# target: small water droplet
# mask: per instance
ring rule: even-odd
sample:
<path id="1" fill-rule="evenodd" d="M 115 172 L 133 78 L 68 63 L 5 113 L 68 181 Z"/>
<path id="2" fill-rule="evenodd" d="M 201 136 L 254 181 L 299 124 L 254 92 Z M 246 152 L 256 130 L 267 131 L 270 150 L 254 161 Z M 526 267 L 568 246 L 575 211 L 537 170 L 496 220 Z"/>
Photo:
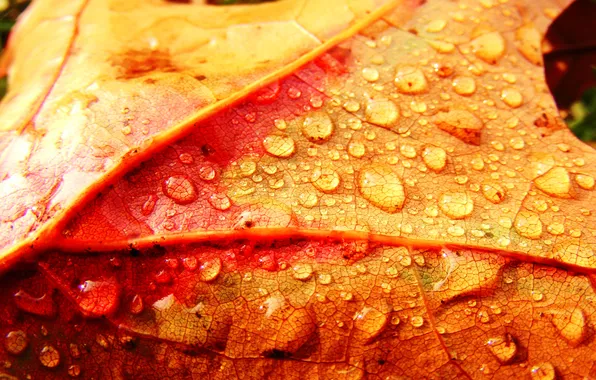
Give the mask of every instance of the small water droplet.
<path id="1" fill-rule="evenodd" d="M 97 334 L 96 337 L 96 343 L 105 350 L 109 350 L 110 349 L 112 344 L 111 339 L 109 339 L 105 336 L 102 334 Z"/>
<path id="2" fill-rule="evenodd" d="M 490 319 L 488 312 L 485 310 L 479 310 L 477 314 L 477 319 L 482 323 L 487 323 L 491 320 Z"/>
<path id="3" fill-rule="evenodd" d="M 506 193 L 502 186 L 496 183 L 491 183 L 487 184 L 482 184 L 482 192 L 485 198 L 491 202 L 497 204 L 501 202 L 505 199 Z"/>
<path id="4" fill-rule="evenodd" d="M 511 88 L 506 88 L 502 90 L 501 95 L 501 99 L 502 99 L 504 103 L 513 108 L 517 108 L 521 106 L 523 103 L 523 98 L 521 94 L 518 90 Z"/>
<path id="5" fill-rule="evenodd" d="M 453 79 L 452 84 L 453 88 L 456 93 L 463 96 L 468 96 L 474 94 L 476 90 L 476 85 L 475 80 L 471 77 L 460 76 Z"/>
<path id="6" fill-rule="evenodd" d="M 355 140 L 351 140 L 348 145 L 348 152 L 351 156 L 356 158 L 360 158 L 364 156 L 366 152 L 366 149 L 364 145 L 361 141 Z"/>
<path id="7" fill-rule="evenodd" d="M 400 152 L 404 157 L 409 158 L 415 158 L 417 154 L 415 147 L 411 146 L 413 145 L 406 144 L 404 144 L 400 146 Z"/>
<path id="8" fill-rule="evenodd" d="M 358 101 L 354 100 L 348 100 L 348 101 L 344 103 L 343 107 L 346 111 L 354 113 L 360 110 L 360 104 Z"/>
<path id="9" fill-rule="evenodd" d="M 74 364 L 69 366 L 68 371 L 69 376 L 74 377 L 78 377 L 81 373 L 81 369 L 79 365 L 78 364 Z"/>
<path id="10" fill-rule="evenodd" d="M 428 168 L 436 172 L 443 170 L 446 164 L 446 160 L 447 156 L 445 150 L 439 147 L 427 146 L 422 153 L 422 157 L 425 164 Z"/>
<path id="11" fill-rule="evenodd" d="M 394 213 L 398 211 L 403 207 L 406 197 L 404 186 L 400 178 L 393 172 L 392 168 L 386 165 L 377 165 L 362 169 L 358 176 L 358 187 L 362 196 L 372 204 L 382 210 L 390 213 Z"/>
<path id="12" fill-rule="evenodd" d="M 565 228 L 563 224 L 561 223 L 555 222 L 548 225 L 547 230 L 550 234 L 555 235 L 555 236 L 563 234 L 565 232 Z"/>
<path id="13" fill-rule="evenodd" d="M 367 103 L 365 111 L 365 118 L 369 123 L 388 128 L 394 126 L 399 117 L 399 110 L 394 102 L 385 98 L 379 98 L 375 99 L 370 99 Z"/>
<path id="14" fill-rule="evenodd" d="M 399 317 L 396 315 L 391 318 L 391 324 L 395 326 L 399 325 L 401 321 Z"/>
<path id="15" fill-rule="evenodd" d="M 82 312 L 87 316 L 96 318 L 113 314 L 117 310 L 120 300 L 121 288 L 115 281 L 112 280 L 108 281 L 86 281 L 79 286 L 79 292 L 76 297 L 77 303 Z"/>
<path id="16" fill-rule="evenodd" d="M 341 298 L 345 301 L 352 301 L 353 299 L 353 294 L 350 292 L 340 292 L 340 298 Z"/>
<path id="17" fill-rule="evenodd" d="M 517 352 L 517 345 L 514 339 L 510 334 L 507 334 L 503 336 L 494 337 L 487 340 L 487 346 L 491 352 L 497 359 L 501 364 L 506 364 L 510 362 L 515 356 Z"/>
<path id="18" fill-rule="evenodd" d="M 534 301 L 538 302 L 543 300 L 544 298 L 544 296 L 542 292 L 535 290 L 531 292 L 532 298 Z"/>
<path id="19" fill-rule="evenodd" d="M 300 264 L 296 264 L 293 268 L 294 274 L 293 272 L 293 277 L 298 280 L 305 281 L 306 281 L 312 277 L 313 273 L 313 269 L 311 265 L 307 263 L 302 264 L 301 262 Z"/>
<path id="20" fill-rule="evenodd" d="M 130 309 L 129 307 L 131 313 L 136 315 L 140 314 L 143 310 L 144 309 L 144 305 L 142 297 L 137 294 L 135 294 L 131 301 L 130 305 Z"/>
<path id="21" fill-rule="evenodd" d="M 413 326 L 417 328 L 422 327 L 424 323 L 424 321 L 423 317 L 419 316 L 413 316 L 410 321 L 412 325 Z"/>
<path id="22" fill-rule="evenodd" d="M 312 96 L 309 101 L 310 105 L 314 108 L 318 108 L 322 107 L 323 103 L 323 101 L 322 97 L 318 96 Z"/>
<path id="23" fill-rule="evenodd" d="M 530 372 L 532 380 L 554 380 L 556 377 L 556 372 L 554 366 L 550 363 L 545 362 L 532 366 Z"/>
<path id="24" fill-rule="evenodd" d="M 511 139 L 510 138 L 509 144 L 513 149 L 520 150 L 524 148 L 525 146 L 525 141 L 520 137 L 515 137 Z"/>
<path id="25" fill-rule="evenodd" d="M 57 349 L 50 345 L 45 345 L 42 349 L 39 355 L 39 359 L 42 365 L 48 368 L 53 368 L 57 367 L 60 363 L 60 355 Z"/>
<path id="26" fill-rule="evenodd" d="M 23 290 L 19 290 L 14 296 L 14 300 L 17 308 L 28 313 L 40 316 L 49 317 L 53 317 L 56 315 L 57 309 L 56 305 L 53 300 L 52 297 L 46 294 L 38 298 L 32 296 Z"/>
<path id="27" fill-rule="evenodd" d="M 194 162 L 194 158 L 188 153 L 182 153 L 179 155 L 179 159 L 182 163 L 187 164 L 191 164 Z"/>
<path id="28" fill-rule="evenodd" d="M 443 30 L 447 24 L 447 21 L 443 19 L 437 19 L 430 21 L 426 26 L 426 31 L 430 33 L 437 33 Z"/>
<path id="29" fill-rule="evenodd" d="M 424 93 L 428 91 L 428 84 L 427 80 L 425 76 L 421 70 L 414 67 L 406 66 L 397 69 L 394 81 L 396 87 L 399 92 L 406 94 L 419 94 Z"/>
<path id="30" fill-rule="evenodd" d="M 287 92 L 289 97 L 292 99 L 296 99 L 300 98 L 302 94 L 300 90 L 294 87 L 290 87 Z"/>
<path id="31" fill-rule="evenodd" d="M 204 261 L 200 267 L 199 278 L 202 281 L 207 282 L 211 282 L 215 280 L 219 275 L 222 268 L 222 264 L 221 259 L 217 258 L 207 259 L 209 260 Z"/>
<path id="32" fill-rule="evenodd" d="M 9 332 L 6 336 L 5 343 L 5 347 L 7 352 L 14 355 L 19 355 L 24 352 L 28 345 L 28 338 L 26 333 L 20 330 L 16 330 L 18 331 L 13 331 Z"/>
<path id="33" fill-rule="evenodd" d="M 80 358 L 81 354 L 81 352 L 78 345 L 74 343 L 70 343 L 69 345 L 69 349 L 70 355 L 73 359 L 77 359 Z"/>
<path id="34" fill-rule="evenodd" d="M 214 193 L 209 197 L 208 201 L 211 206 L 217 210 L 223 211 L 228 210 L 231 206 L 231 201 L 229 197 L 225 194 L 221 193 Z"/>
<path id="35" fill-rule="evenodd" d="M 515 36 L 517 49 L 528 61 L 538 66 L 542 66 L 542 50 L 541 46 L 543 34 L 533 26 L 533 23 L 528 23 L 516 30 Z"/>
<path id="36" fill-rule="evenodd" d="M 300 192 L 298 196 L 298 200 L 300 204 L 304 207 L 309 208 L 311 208 L 317 205 L 319 200 L 316 194 L 315 193 L 307 192 Z"/>
<path id="37" fill-rule="evenodd" d="M 287 124 L 285 120 L 281 119 L 275 119 L 274 122 L 275 127 L 280 130 L 284 130 L 287 128 Z"/>
<path id="38" fill-rule="evenodd" d="M 326 141 L 330 138 L 334 131 L 334 125 L 331 119 L 327 113 L 323 112 L 317 112 L 305 118 L 303 123 L 302 130 L 303 135 L 311 142 L 320 143 Z"/>
<path id="39" fill-rule="evenodd" d="M 411 265 L 412 261 L 411 256 L 407 255 L 402 257 L 401 258 L 399 261 L 401 265 L 405 267 L 409 267 Z"/>
<path id="40" fill-rule="evenodd" d="M 374 82 L 378 80 L 379 78 L 379 73 L 377 69 L 366 67 L 362 69 L 362 75 L 365 80 L 369 82 Z"/>
<path id="41" fill-rule="evenodd" d="M 537 239 L 541 236 L 543 229 L 543 225 L 538 214 L 530 211 L 520 211 L 517 215 L 515 219 L 514 226 L 516 231 L 522 236 L 526 237 L 530 239 Z"/>
<path id="42" fill-rule="evenodd" d="M 327 193 L 332 192 L 337 189 L 340 183 L 340 177 L 338 173 L 334 170 L 330 168 L 320 168 L 318 167 L 313 170 L 311 177 L 311 183 L 319 190 Z"/>
<path id="43" fill-rule="evenodd" d="M 198 196 L 196 187 L 192 180 L 185 175 L 173 175 L 166 179 L 162 185 L 164 194 L 179 204 L 188 204 L 194 202 Z"/>
<path id="44" fill-rule="evenodd" d="M 318 280 L 320 284 L 326 285 L 331 284 L 332 280 L 332 275 L 330 274 L 325 273 L 322 273 L 318 274 Z"/>
<path id="45" fill-rule="evenodd" d="M 374 308 L 369 307 L 365 307 L 354 315 L 354 327 L 359 330 L 365 335 L 364 339 L 366 343 L 369 343 L 381 334 L 381 333 L 386 326 L 388 321 L 387 315 Z"/>
<path id="46" fill-rule="evenodd" d="M 591 190 L 593 189 L 595 185 L 595 181 L 593 177 L 588 175 L 582 174 L 577 174 L 575 178 L 577 184 L 583 189 L 587 190 Z"/>
<path id="47" fill-rule="evenodd" d="M 470 196 L 466 193 L 462 192 L 446 192 L 441 195 L 439 199 L 439 206 L 442 211 L 449 217 L 453 219 L 462 219 L 468 216 L 472 213 L 474 207 L 474 203 Z"/>
<path id="48" fill-rule="evenodd" d="M 477 57 L 490 64 L 495 64 L 505 53 L 506 44 L 502 35 L 498 32 L 489 33 L 483 34 L 471 41 L 471 46 L 474 53 Z"/>
<path id="49" fill-rule="evenodd" d="M 206 181 L 210 181 L 214 179 L 216 174 L 216 173 L 215 169 L 211 166 L 204 166 L 199 169 L 199 176 L 202 180 Z"/>
<path id="50" fill-rule="evenodd" d="M 268 135 L 263 141 L 263 145 L 266 151 L 273 156 L 282 158 L 286 158 L 292 156 L 295 152 L 296 147 L 294 141 L 291 137 L 283 135 Z"/>

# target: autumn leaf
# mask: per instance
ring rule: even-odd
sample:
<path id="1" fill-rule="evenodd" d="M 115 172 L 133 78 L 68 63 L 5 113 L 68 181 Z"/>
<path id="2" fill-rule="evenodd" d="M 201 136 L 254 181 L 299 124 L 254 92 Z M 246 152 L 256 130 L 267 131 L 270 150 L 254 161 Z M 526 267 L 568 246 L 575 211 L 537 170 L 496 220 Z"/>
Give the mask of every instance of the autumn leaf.
<path id="1" fill-rule="evenodd" d="M 2 104 L 2 234 L 4 349 L 5 376 L 44 378 L 237 378 L 515 378 L 555 379 L 595 376 L 594 315 L 594 151 L 575 138 L 563 124 L 546 86 L 542 69 L 541 36 L 564 4 L 553 2 L 476 1 L 426 2 L 338 1 L 289 1 L 229 7 L 169 3 L 95 2 L 35 3 L 11 40 L 10 92 Z M 39 39 L 45 36 L 54 42 L 40 49 Z"/>

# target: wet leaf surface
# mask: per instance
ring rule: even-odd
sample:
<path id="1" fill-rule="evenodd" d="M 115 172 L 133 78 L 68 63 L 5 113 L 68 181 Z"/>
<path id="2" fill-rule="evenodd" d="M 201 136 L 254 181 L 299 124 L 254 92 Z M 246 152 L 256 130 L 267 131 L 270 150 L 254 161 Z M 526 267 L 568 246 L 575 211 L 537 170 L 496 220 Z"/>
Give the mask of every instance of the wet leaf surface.
<path id="1" fill-rule="evenodd" d="M 82 69 L 66 70 L 83 52 L 68 58 L 38 108 L 23 127 L 12 127 L 2 140 L 12 154 L 17 147 L 30 146 L 30 155 L 3 154 L 3 187 L 17 201 L 4 203 L 6 272 L 1 281 L 5 375 L 38 378 L 264 378 L 582 378 L 595 376 L 594 304 L 594 151 L 576 139 L 562 122 L 544 81 L 539 41 L 562 4 L 483 1 L 400 3 L 380 15 L 383 3 L 339 1 L 324 6 L 341 13 L 351 9 L 352 18 L 305 18 L 302 24 L 331 34 L 329 42 L 282 52 L 262 70 L 212 65 L 208 84 L 186 83 L 200 65 L 180 41 L 183 27 L 167 33 L 180 45 L 123 58 L 91 90 L 97 99 L 84 104 L 64 91 Z M 221 24 L 272 19 L 299 2 L 282 2 L 224 9 L 240 19 Z M 46 198 L 29 195 L 48 184 L 33 164 L 52 170 L 55 187 Z M 74 19 L 81 27 L 74 44 L 93 51 L 84 41 L 85 14 L 97 3 L 89 2 Z M 60 155 L 50 161 L 45 138 L 61 135 Z M 81 155 L 89 149 L 86 138 L 113 148 L 105 155 Z M 36 97 L 25 91 L 26 80 L 2 107 Z M 136 17 L 140 9 L 110 7 L 111 17 Z M 187 4 L 149 4 L 173 12 L 191 12 Z M 155 27 L 167 21 L 148 22 L 139 37 L 166 30 Z M 23 142 L 44 125 L 47 131 L 29 145 Z M 199 5 L 196 18 L 210 16 L 216 10 Z M 240 59 L 244 53 L 223 49 L 221 57 Z M 110 120 L 125 129 L 97 132 Z M 306 53 L 302 67 L 289 62 Z M 163 82 L 153 92 L 149 79 Z M 39 209 L 43 218 L 27 224 Z M 99 52 L 95 64 L 108 65 Z"/>

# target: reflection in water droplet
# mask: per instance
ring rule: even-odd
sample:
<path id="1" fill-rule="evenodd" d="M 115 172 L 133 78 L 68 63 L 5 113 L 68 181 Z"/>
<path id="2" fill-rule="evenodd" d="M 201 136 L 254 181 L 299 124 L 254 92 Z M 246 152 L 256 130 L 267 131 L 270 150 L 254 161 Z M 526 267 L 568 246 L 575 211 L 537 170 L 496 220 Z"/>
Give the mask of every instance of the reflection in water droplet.
<path id="1" fill-rule="evenodd" d="M 427 146 L 422 153 L 422 157 L 425 164 L 428 168 L 436 172 L 443 170 L 446 164 L 446 154 L 445 150 L 439 147 Z"/>
<path id="2" fill-rule="evenodd" d="M 77 304 L 83 313 L 84 314 L 89 317 L 100 317 L 113 314 L 119 306 L 121 290 L 120 286 L 114 281 L 86 281 L 79 286 L 79 292 L 76 297 Z"/>
<path id="3" fill-rule="evenodd" d="M 548 225 L 547 230 L 549 233 L 556 236 L 556 235 L 560 235 L 564 233 L 565 232 L 565 228 L 563 224 L 561 223 L 555 222 Z"/>
<path id="4" fill-rule="evenodd" d="M 268 135 L 263 141 L 263 145 L 266 151 L 270 154 L 276 157 L 285 158 L 292 156 L 295 152 L 295 148 L 296 149 L 294 140 L 291 137 L 283 135 Z"/>
<path id="5" fill-rule="evenodd" d="M 524 210 L 519 212 L 516 216 L 514 226 L 517 232 L 522 236 L 532 239 L 538 239 L 541 235 L 543 230 L 543 226 L 541 221 L 539 215 L 533 212 Z"/>
<path id="6" fill-rule="evenodd" d="M 364 156 L 366 152 L 366 148 L 362 142 L 355 140 L 353 140 L 349 142 L 348 148 L 348 152 L 351 156 L 356 158 L 360 158 Z"/>
<path id="7" fill-rule="evenodd" d="M 372 124 L 387 128 L 394 126 L 399 117 L 399 111 L 395 103 L 389 99 L 381 98 L 368 100 L 365 111 L 365 120 Z"/>
<path id="8" fill-rule="evenodd" d="M 17 308 L 28 313 L 40 316 L 49 317 L 54 317 L 56 314 L 57 308 L 51 296 L 45 294 L 38 298 L 32 296 L 23 290 L 19 290 L 14 296 L 14 300 Z"/>
<path id="9" fill-rule="evenodd" d="M 397 212 L 403 207 L 406 197 L 404 186 L 400 178 L 393 172 L 392 168 L 386 165 L 377 165 L 362 169 L 358 176 L 358 187 L 363 197 L 375 206 L 386 212 L 393 213 Z"/>
<path id="10" fill-rule="evenodd" d="M 467 193 L 459 192 L 446 192 L 440 196 L 439 201 L 439 206 L 442 211 L 449 217 L 453 219 L 462 219 L 468 216 L 472 213 L 474 206 L 473 200 L 469 197 Z"/>
<path id="11" fill-rule="evenodd" d="M 532 296 L 532 299 L 537 302 L 542 301 L 544 298 L 544 296 L 542 292 L 535 290 L 531 292 Z"/>
<path id="12" fill-rule="evenodd" d="M 56 348 L 52 346 L 48 345 L 43 347 L 39 355 L 39 359 L 42 365 L 48 368 L 53 368 L 57 367 L 60 363 L 60 355 Z"/>
<path id="13" fill-rule="evenodd" d="M 541 363 L 533 366 L 530 371 L 531 376 L 532 380 L 554 380 L 556 377 L 556 373 L 555 369 L 553 365 L 545 362 L 546 363 Z"/>
<path id="14" fill-rule="evenodd" d="M 203 262 L 199 269 L 200 270 L 199 275 L 199 280 L 206 282 L 211 282 L 215 280 L 219 275 L 221 271 L 222 267 L 222 263 L 220 258 L 215 258 L 209 259 Z"/>
<path id="15" fill-rule="evenodd" d="M 198 196 L 196 187 L 190 178 L 184 175 L 173 175 L 165 180 L 162 186 L 164 194 L 179 204 L 188 204 L 194 202 Z"/>
<path id="16" fill-rule="evenodd" d="M 491 338 L 486 343 L 488 348 L 501 364 L 506 364 L 510 362 L 515 356 L 517 352 L 517 346 L 514 339 L 509 333 L 504 336 L 500 336 Z"/>
<path id="17" fill-rule="evenodd" d="M 334 125 L 331 119 L 327 113 L 323 112 L 316 112 L 305 118 L 302 128 L 302 133 L 309 141 L 317 143 L 321 143 L 328 140 L 334 132 Z"/>
<path id="18" fill-rule="evenodd" d="M 394 81 L 396 87 L 399 92 L 406 94 L 419 94 L 424 93 L 428 91 L 428 83 L 426 78 L 421 70 L 414 67 L 405 66 L 397 69 Z"/>
<path id="19" fill-rule="evenodd" d="M 217 210 L 224 211 L 230 208 L 231 206 L 231 201 L 229 197 L 225 194 L 218 193 L 214 193 L 209 197 L 208 201 L 211 206 Z"/>
<path id="20" fill-rule="evenodd" d="M 334 191 L 339 186 L 340 182 L 340 177 L 338 173 L 334 170 L 330 168 L 322 168 L 316 167 L 313 171 L 311 178 L 312 184 L 319 190 L 326 193 Z"/>
<path id="21" fill-rule="evenodd" d="M 293 277 L 298 280 L 305 281 L 311 278 L 311 277 L 313 273 L 313 269 L 311 265 L 307 263 L 303 264 L 302 263 L 300 264 L 296 264 L 293 268 L 294 274 L 293 272 Z"/>
<path id="22" fill-rule="evenodd" d="M 6 335 L 5 344 L 6 351 L 11 354 L 15 355 L 19 355 L 24 352 L 28 345 L 28 339 L 26 333 L 20 330 L 15 331 L 11 331 Z"/>

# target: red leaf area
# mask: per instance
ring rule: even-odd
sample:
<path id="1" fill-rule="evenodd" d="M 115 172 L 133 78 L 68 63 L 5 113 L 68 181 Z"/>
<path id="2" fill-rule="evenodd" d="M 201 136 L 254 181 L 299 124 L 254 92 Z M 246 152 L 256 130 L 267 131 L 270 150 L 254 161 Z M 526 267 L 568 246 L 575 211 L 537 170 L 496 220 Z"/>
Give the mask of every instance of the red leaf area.
<path id="1" fill-rule="evenodd" d="M 427 115 L 435 125 L 427 134 L 421 118 L 406 119 L 404 104 L 420 111 L 422 105 L 401 99 L 402 120 L 383 125 L 392 115 L 392 107 L 362 111 L 349 94 L 338 103 L 332 90 L 342 84 L 349 88 L 359 66 L 358 44 L 346 43 L 305 67 L 194 127 L 192 134 L 157 153 L 100 194 L 77 214 L 37 261 L 24 263 L 1 278 L 1 332 L 6 337 L 0 354 L 5 378 L 222 378 L 438 378 L 576 378 L 596 376 L 593 318 L 596 313 L 592 254 L 583 243 L 557 233 L 557 216 L 546 210 L 537 216 L 542 203 L 559 207 L 574 217 L 565 228 L 580 226 L 578 202 L 590 200 L 586 187 L 563 189 L 552 183 L 571 175 L 547 159 L 537 162 L 524 155 L 522 162 L 541 172 L 505 179 L 519 186 L 505 189 L 493 179 L 490 187 L 452 204 L 443 196 L 439 209 L 428 194 L 465 185 L 474 172 L 457 159 L 487 152 L 490 139 L 508 130 L 475 128 L 455 131 L 444 109 Z M 588 152 L 561 132 L 553 116 L 516 113 L 524 122 L 528 141 L 543 140 L 545 152 L 562 150 L 552 143 L 565 141 L 570 152 Z M 453 64 L 433 65 L 432 84 L 453 80 Z M 407 85 L 397 84 L 407 96 L 432 74 L 414 69 Z M 439 235 L 407 223 L 432 217 L 442 227 Z M 400 151 L 399 177 L 379 160 L 391 160 Z M 504 230 L 474 228 L 497 217 Z M 497 214 L 477 216 L 492 205 L 501 204 Z M 333 145 L 332 135 L 350 141 L 344 146 Z M 346 156 L 365 163 L 351 169 Z M 446 159 L 428 146 L 452 153 Z M 509 107 L 500 105 L 501 115 L 511 116 Z M 554 232 L 547 239 L 541 220 Z M 516 219 L 500 219 L 512 209 Z M 421 155 L 426 169 L 413 163 Z M 417 177 L 422 178 L 413 185 L 401 185 Z M 500 164 L 498 158 L 485 166 Z"/>

